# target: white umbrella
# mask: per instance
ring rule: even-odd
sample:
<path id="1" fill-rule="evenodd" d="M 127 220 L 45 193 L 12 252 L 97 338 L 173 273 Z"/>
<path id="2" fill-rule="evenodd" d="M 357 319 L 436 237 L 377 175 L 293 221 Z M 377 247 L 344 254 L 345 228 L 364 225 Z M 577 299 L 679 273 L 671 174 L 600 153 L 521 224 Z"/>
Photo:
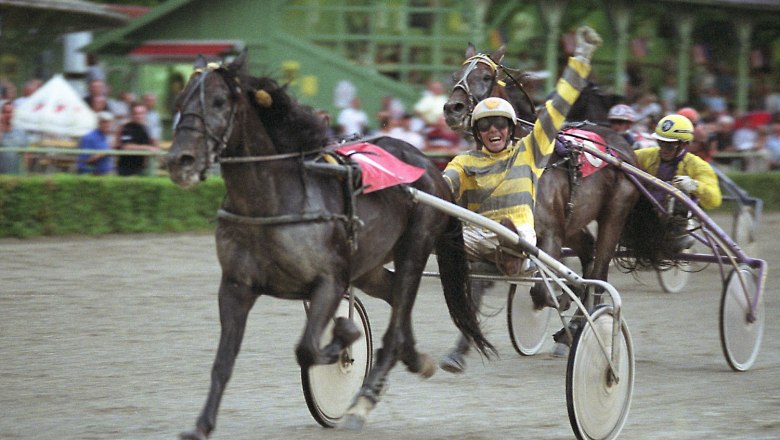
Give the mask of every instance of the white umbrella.
<path id="1" fill-rule="evenodd" d="M 13 126 L 25 130 L 39 132 L 45 135 L 79 137 L 97 127 L 97 115 L 89 107 L 84 100 L 65 79 L 62 75 L 56 74 L 14 110 Z"/>

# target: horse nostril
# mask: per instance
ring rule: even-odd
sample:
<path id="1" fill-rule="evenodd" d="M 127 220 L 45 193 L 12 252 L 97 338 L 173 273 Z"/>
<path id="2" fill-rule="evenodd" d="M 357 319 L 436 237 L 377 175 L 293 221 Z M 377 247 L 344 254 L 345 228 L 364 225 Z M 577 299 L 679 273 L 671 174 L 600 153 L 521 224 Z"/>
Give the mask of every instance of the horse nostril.
<path id="1" fill-rule="evenodd" d="M 445 112 L 453 114 L 459 114 L 463 113 L 465 109 L 465 105 L 462 103 L 458 102 L 454 102 L 452 103 L 448 103 L 444 105 Z"/>
<path id="2" fill-rule="evenodd" d="M 181 154 L 178 158 L 178 162 L 180 166 L 184 168 L 191 167 L 195 162 L 195 158 L 193 155 L 187 154 Z"/>

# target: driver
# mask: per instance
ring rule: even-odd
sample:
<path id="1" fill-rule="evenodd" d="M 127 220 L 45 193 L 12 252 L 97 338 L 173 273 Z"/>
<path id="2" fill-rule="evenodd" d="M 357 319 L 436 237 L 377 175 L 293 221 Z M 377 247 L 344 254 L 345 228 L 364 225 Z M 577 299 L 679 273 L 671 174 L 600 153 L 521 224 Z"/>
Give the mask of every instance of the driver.
<path id="1" fill-rule="evenodd" d="M 456 203 L 502 224 L 533 245 L 537 243 L 534 228 L 533 207 L 537 196 L 536 185 L 553 150 L 557 133 L 563 124 L 572 104 L 577 100 L 591 70 L 590 61 L 594 51 L 602 41 L 599 35 L 589 27 L 578 28 L 576 48 L 556 86 L 556 90 L 545 103 L 530 133 L 521 139 L 513 138 L 516 115 L 510 103 L 500 98 L 490 97 L 478 103 L 473 110 L 471 125 L 478 148 L 455 156 L 442 173 L 449 185 Z M 493 261 L 507 275 L 519 275 L 532 270 L 527 259 L 500 251 L 498 238 L 494 232 L 472 225 L 465 225 L 463 233 L 467 253 L 474 259 Z M 458 373 L 465 369 L 464 356 L 469 346 L 462 337 L 456 347 L 441 363 L 441 367 L 447 371 Z"/>
<path id="2" fill-rule="evenodd" d="M 687 150 L 694 138 L 694 127 L 689 119 L 679 114 L 672 114 L 660 119 L 652 136 L 660 146 L 640 149 L 635 151 L 640 168 L 659 179 L 669 183 L 695 199 L 703 209 L 713 209 L 721 206 L 722 198 L 717 176 L 711 166 L 705 160 Z M 685 229 L 687 223 L 683 222 L 673 232 L 674 236 L 673 251 L 678 252 L 688 248 L 695 242 Z M 650 194 L 663 205 L 667 193 L 661 188 L 649 188 Z M 687 218 L 688 209 L 679 209 L 674 212 L 675 216 Z"/>

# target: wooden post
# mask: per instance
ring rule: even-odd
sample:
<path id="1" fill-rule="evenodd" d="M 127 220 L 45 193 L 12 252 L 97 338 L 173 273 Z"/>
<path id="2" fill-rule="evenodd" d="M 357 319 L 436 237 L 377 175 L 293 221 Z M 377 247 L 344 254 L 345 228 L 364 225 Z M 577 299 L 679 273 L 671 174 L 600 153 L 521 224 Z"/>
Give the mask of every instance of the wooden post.
<path id="1" fill-rule="evenodd" d="M 694 18 L 692 14 L 680 12 L 675 22 L 679 37 L 679 43 L 677 55 L 677 84 L 678 102 L 683 103 L 690 101 L 689 81 L 692 33 L 694 24 Z"/>
<path id="2" fill-rule="evenodd" d="M 617 3 L 607 8 L 608 14 L 617 38 L 615 53 L 614 72 L 615 76 L 614 81 L 614 92 L 618 94 L 625 95 L 625 89 L 626 77 L 625 72 L 627 63 L 627 59 L 629 40 L 629 28 L 632 14 L 631 7 L 627 4 L 621 3 Z"/>
<path id="3" fill-rule="evenodd" d="M 753 29 L 753 22 L 749 17 L 743 16 L 739 16 L 734 20 L 739 41 L 739 55 L 737 61 L 737 78 L 736 109 L 738 113 L 743 113 L 749 110 L 748 96 L 749 86 L 749 67 L 751 40 Z"/>
<path id="4" fill-rule="evenodd" d="M 550 91 L 554 89 L 558 74 L 557 56 L 558 54 L 558 45 L 561 33 L 560 24 L 569 0 L 538 0 L 537 4 L 539 8 L 540 14 L 547 28 L 546 36 L 545 69 L 550 73 L 545 82 L 546 91 Z"/>

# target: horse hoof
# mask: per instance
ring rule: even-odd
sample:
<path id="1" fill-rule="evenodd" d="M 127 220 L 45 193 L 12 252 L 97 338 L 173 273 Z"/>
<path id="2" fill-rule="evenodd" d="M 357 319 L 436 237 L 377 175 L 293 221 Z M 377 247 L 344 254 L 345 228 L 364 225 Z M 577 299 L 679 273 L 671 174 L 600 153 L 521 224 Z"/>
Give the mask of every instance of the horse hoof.
<path id="1" fill-rule="evenodd" d="M 562 312 L 568 311 L 571 306 L 573 301 L 571 299 L 567 294 L 563 294 L 557 297 L 559 306 L 558 309 L 561 313 Z"/>
<path id="2" fill-rule="evenodd" d="M 565 358 L 569 356 L 569 351 L 570 351 L 569 347 L 565 344 L 559 343 L 555 343 L 553 349 L 551 353 L 552 356 L 558 358 Z"/>
<path id="3" fill-rule="evenodd" d="M 457 351 L 453 351 L 445 356 L 440 363 L 440 368 L 450 373 L 459 374 L 465 372 L 466 364 L 464 355 Z"/>
<path id="4" fill-rule="evenodd" d="M 530 295 L 532 299 L 534 306 L 534 310 L 541 310 L 547 307 L 556 308 L 557 306 L 553 300 L 543 288 L 538 288 L 535 286 L 530 289 Z"/>
<path id="5" fill-rule="evenodd" d="M 340 317 L 336 319 L 333 331 L 333 340 L 339 342 L 343 347 L 347 347 L 357 340 L 361 337 L 361 332 L 353 321 L 344 317 Z"/>
<path id="6" fill-rule="evenodd" d="M 420 367 L 419 371 L 417 372 L 422 378 L 427 379 L 433 376 L 438 368 L 435 362 L 431 356 L 426 353 L 422 353 L 418 355 L 418 360 Z"/>
<path id="7" fill-rule="evenodd" d="M 207 436 L 201 432 L 197 430 L 194 431 L 186 432 L 179 433 L 179 439 L 182 440 L 207 440 Z"/>
<path id="8" fill-rule="evenodd" d="M 342 419 L 341 423 L 339 424 L 339 428 L 341 429 L 353 431 L 361 431 L 365 423 L 365 418 L 360 416 L 356 414 L 346 414 Z"/>

